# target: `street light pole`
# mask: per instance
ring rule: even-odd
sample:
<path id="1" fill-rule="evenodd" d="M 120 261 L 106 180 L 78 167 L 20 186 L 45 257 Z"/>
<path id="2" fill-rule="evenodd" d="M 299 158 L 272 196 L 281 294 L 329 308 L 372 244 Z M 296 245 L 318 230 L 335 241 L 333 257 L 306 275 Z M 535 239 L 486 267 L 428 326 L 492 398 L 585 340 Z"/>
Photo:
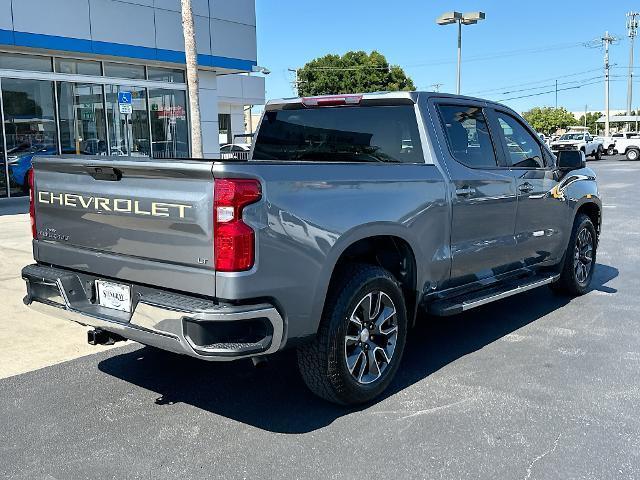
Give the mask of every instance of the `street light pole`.
<path id="1" fill-rule="evenodd" d="M 435 22 L 439 25 L 447 25 L 457 23 L 458 27 L 457 60 L 456 92 L 459 95 L 461 91 L 461 58 L 462 36 L 462 25 L 470 25 L 478 23 L 480 21 L 485 19 L 485 12 L 472 12 L 463 14 L 459 12 L 447 12 L 439 17 Z"/>

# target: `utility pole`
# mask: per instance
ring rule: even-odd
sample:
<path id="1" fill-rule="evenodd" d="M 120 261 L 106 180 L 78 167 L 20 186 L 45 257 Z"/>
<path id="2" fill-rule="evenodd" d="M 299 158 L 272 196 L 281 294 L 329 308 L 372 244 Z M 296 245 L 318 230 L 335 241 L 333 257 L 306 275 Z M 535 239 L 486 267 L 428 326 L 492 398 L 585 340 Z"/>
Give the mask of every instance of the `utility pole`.
<path id="1" fill-rule="evenodd" d="M 605 48 L 604 62 L 605 72 L 605 137 L 609 137 L 610 133 L 610 114 L 609 97 L 610 87 L 609 89 L 610 81 L 609 48 L 610 44 L 614 42 L 615 38 L 609 35 L 608 30 L 602 38 Z"/>
<path id="2" fill-rule="evenodd" d="M 556 78 L 555 83 L 555 108 L 557 111 L 558 105 L 558 82 Z"/>
<path id="3" fill-rule="evenodd" d="M 637 32 L 638 24 L 638 16 L 640 16 L 640 12 L 629 12 L 626 14 L 627 20 L 626 24 L 628 36 L 630 40 L 630 51 L 629 66 L 628 81 L 627 104 L 627 114 L 631 116 L 632 106 L 633 73 L 634 53 L 634 43 Z"/>
<path id="4" fill-rule="evenodd" d="M 196 38 L 194 24 L 194 19 L 191 0 L 181 0 L 182 19 L 186 61 L 187 79 L 190 106 L 192 155 L 193 158 L 203 158 L 202 128 L 201 121 L 199 94 L 199 85 Z"/>
<path id="5" fill-rule="evenodd" d="M 293 89 L 294 89 L 294 93 L 296 96 L 300 96 L 299 91 L 298 68 L 289 68 L 286 70 L 293 73 L 294 75 L 294 79 L 292 83 Z"/>

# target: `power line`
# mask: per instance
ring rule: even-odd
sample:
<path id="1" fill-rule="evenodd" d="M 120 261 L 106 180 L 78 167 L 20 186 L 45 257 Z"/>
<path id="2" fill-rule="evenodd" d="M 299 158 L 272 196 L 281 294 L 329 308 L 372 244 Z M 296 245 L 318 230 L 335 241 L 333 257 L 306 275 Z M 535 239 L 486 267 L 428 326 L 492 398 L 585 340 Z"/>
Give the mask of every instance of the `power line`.
<path id="1" fill-rule="evenodd" d="M 555 92 L 557 90 L 552 90 L 525 95 L 507 98 L 497 100 L 501 102 L 512 100 L 533 97 L 543 95 Z M 595 82 L 585 83 L 585 84 L 559 89 L 557 91 L 564 91 L 582 88 L 583 87 L 598 84 L 601 82 L 596 80 Z"/>
<path id="2" fill-rule="evenodd" d="M 534 87 L 530 87 L 521 89 L 517 89 L 503 92 L 498 95 L 506 95 L 515 93 L 519 93 L 527 91 L 536 90 L 547 88 L 554 86 L 561 85 L 566 85 L 589 81 L 604 78 L 600 75 L 598 76 L 592 77 L 579 80 L 574 80 L 563 82 L 557 82 Z"/>
<path id="3" fill-rule="evenodd" d="M 597 71 L 600 71 L 601 67 L 591 69 L 548 78 L 540 80 L 527 82 L 500 87 L 477 91 L 470 93 L 473 95 L 483 93 L 495 92 L 511 88 L 517 88 L 523 86 L 532 85 L 549 82 L 564 78 L 573 77 Z"/>

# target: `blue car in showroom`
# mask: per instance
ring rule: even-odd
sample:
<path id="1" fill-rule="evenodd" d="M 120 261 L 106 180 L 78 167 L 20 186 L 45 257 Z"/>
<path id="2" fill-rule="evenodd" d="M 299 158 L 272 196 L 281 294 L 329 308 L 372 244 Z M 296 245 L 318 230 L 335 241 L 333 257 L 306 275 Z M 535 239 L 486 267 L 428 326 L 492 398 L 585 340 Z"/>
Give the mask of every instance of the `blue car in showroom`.
<path id="1" fill-rule="evenodd" d="M 28 191 L 29 186 L 27 173 L 31 169 L 33 157 L 37 155 L 41 156 L 46 155 L 54 155 L 58 154 L 56 145 L 31 145 L 27 146 L 20 146 L 8 151 L 7 161 L 10 179 L 13 184 L 19 187 L 24 191 Z"/>

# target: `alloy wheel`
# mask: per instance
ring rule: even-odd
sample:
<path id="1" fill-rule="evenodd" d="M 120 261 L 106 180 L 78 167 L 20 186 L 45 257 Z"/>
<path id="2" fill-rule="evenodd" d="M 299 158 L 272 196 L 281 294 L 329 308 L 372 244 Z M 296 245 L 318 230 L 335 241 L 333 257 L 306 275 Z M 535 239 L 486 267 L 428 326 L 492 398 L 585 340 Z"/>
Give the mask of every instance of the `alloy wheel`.
<path id="1" fill-rule="evenodd" d="M 584 227 L 578 234 L 574 251 L 574 270 L 577 282 L 583 285 L 587 282 L 593 266 L 593 257 L 594 243 L 592 234 L 590 230 Z"/>
<path id="2" fill-rule="evenodd" d="M 395 350 L 398 333 L 398 323 L 396 307 L 390 297 L 382 291 L 370 292 L 360 300 L 350 316 L 344 341 L 345 359 L 347 368 L 353 378 L 360 384 L 371 384 L 379 379 L 392 361 Z"/>

